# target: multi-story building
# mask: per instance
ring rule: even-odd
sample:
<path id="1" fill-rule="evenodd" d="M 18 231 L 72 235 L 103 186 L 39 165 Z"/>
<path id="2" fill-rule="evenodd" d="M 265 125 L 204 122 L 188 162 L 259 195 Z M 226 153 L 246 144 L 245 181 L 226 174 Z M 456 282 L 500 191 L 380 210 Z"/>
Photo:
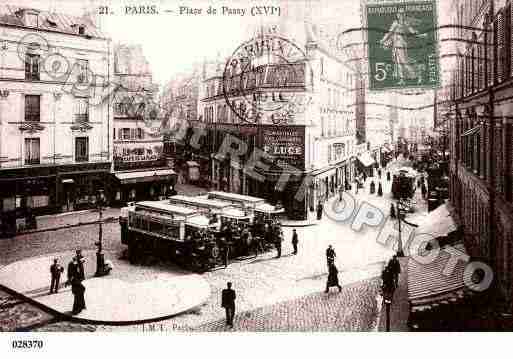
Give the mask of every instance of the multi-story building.
<path id="1" fill-rule="evenodd" d="M 459 215 L 463 229 L 466 247 L 470 255 L 489 264 L 493 270 L 496 293 L 502 304 L 507 304 L 502 310 L 512 311 L 513 265 L 513 123 L 511 115 L 513 111 L 513 102 L 511 95 L 513 88 L 512 47 L 512 7 L 510 1 L 485 0 L 458 0 L 453 2 L 451 22 L 456 25 L 453 36 L 462 40 L 455 49 L 458 57 L 454 68 L 449 69 L 452 79 L 450 91 L 451 107 L 450 150 L 450 199 Z"/>
<path id="2" fill-rule="evenodd" d="M 103 188 L 111 166 L 112 140 L 112 113 L 108 101 L 103 101 L 103 96 L 109 96 L 104 92 L 98 91 L 103 84 L 109 81 L 110 55 L 110 42 L 87 17 L 76 17 L 31 9 L 0 5 L 1 46 L 0 51 L 1 62 L 0 75 L 0 206 L 3 233 L 11 232 L 17 227 L 23 226 L 25 219 L 34 214 L 69 211 L 91 204 L 98 189 Z"/>
<path id="3" fill-rule="evenodd" d="M 198 119 L 198 93 L 201 81 L 201 66 L 194 66 L 192 73 L 184 73 L 176 76 L 167 83 L 164 87 L 160 97 L 160 102 L 161 106 L 169 116 L 169 124 L 170 129 L 177 129 L 191 121 Z M 200 178 L 207 179 L 210 175 L 210 156 L 200 156 L 188 146 L 186 142 L 170 133 L 166 137 L 164 143 L 164 151 L 169 161 L 173 162 L 173 166 L 178 173 L 179 180 L 184 180 L 188 177 L 189 165 L 197 165 L 201 174 Z"/>
<path id="4" fill-rule="evenodd" d="M 318 202 L 336 194 L 339 187 L 351 182 L 355 175 L 355 155 L 365 150 L 356 144 L 355 97 L 355 75 L 340 59 L 325 48 L 317 39 L 315 30 L 310 26 L 300 25 L 304 32 L 302 37 L 292 33 L 286 33 L 292 38 L 302 38 L 306 41 L 300 45 L 304 55 L 302 60 L 293 64 L 294 78 L 287 81 L 287 86 L 278 84 L 282 65 L 266 62 L 259 64 L 259 81 L 229 81 L 223 85 L 226 80 L 225 63 L 213 63 L 203 72 L 203 83 L 199 91 L 198 120 L 190 122 L 193 129 L 200 127 L 206 129 L 198 155 L 210 156 L 210 178 L 212 187 L 239 193 L 260 196 L 276 203 L 280 201 L 291 218 L 306 218 L 309 211 L 313 211 Z M 300 105 L 302 111 L 262 111 L 257 119 L 245 122 L 240 114 L 249 113 L 250 100 L 263 97 L 278 107 L 285 108 L 292 96 Z M 229 135 L 239 139 L 245 144 L 246 151 L 236 158 L 214 156 L 222 147 Z M 254 177 L 244 169 L 258 148 L 270 156 L 269 166 L 265 168 L 255 168 L 259 175 Z M 230 73 L 230 79 L 240 78 L 240 72 Z M 291 175 L 286 181 L 281 180 L 284 173 Z"/>
<path id="5" fill-rule="evenodd" d="M 113 140 L 114 179 L 112 195 L 114 200 L 122 203 L 128 201 L 148 199 L 155 199 L 166 194 L 170 185 L 174 184 L 174 173 L 167 165 L 163 150 L 163 142 L 162 123 L 166 118 L 167 114 L 161 108 L 157 100 L 158 86 L 154 84 L 149 64 L 144 55 L 140 45 L 131 45 L 119 44 L 114 47 L 114 82 L 118 87 L 113 100 L 114 123 Z"/>

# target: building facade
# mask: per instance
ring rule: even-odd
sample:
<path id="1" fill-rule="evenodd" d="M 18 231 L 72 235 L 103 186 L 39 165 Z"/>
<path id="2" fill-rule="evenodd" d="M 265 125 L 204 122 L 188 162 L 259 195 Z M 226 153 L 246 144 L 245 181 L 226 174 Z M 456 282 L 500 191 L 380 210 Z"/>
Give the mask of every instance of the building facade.
<path id="1" fill-rule="evenodd" d="M 491 0 L 469 1 L 454 1 L 452 22 L 459 25 L 453 35 L 463 40 L 455 49 L 458 56 L 451 71 L 450 95 L 451 103 L 450 150 L 451 154 L 450 169 L 450 199 L 459 215 L 464 232 L 465 244 L 470 255 L 488 263 L 493 270 L 496 292 L 503 309 L 511 313 L 512 305 L 513 271 L 513 123 L 512 119 L 513 105 L 511 94 L 513 90 L 512 45 L 511 29 L 512 9 L 510 1 L 495 1 Z"/>
<path id="2" fill-rule="evenodd" d="M 114 47 L 114 82 L 118 87 L 113 100 L 114 125 L 113 138 L 113 178 L 111 196 L 114 202 L 124 203 L 131 201 L 149 199 L 156 199 L 166 194 L 173 182 L 173 172 L 169 169 L 166 157 L 163 150 L 163 136 L 162 125 L 166 120 L 167 114 L 160 106 L 157 99 L 158 87 L 154 82 L 149 64 L 144 55 L 140 45 L 131 45 L 119 44 Z"/>
<path id="3" fill-rule="evenodd" d="M 112 113 L 108 101 L 104 101 L 105 94 L 98 91 L 100 85 L 109 80 L 110 58 L 110 41 L 85 17 L 75 17 L 30 9 L 0 5 L 1 46 L 0 53 L 2 67 L 0 71 L 0 204 L 2 233 L 9 233 L 28 225 L 27 219 L 36 214 L 70 211 L 91 205 L 98 190 L 104 188 L 112 160 Z"/>
<path id="4" fill-rule="evenodd" d="M 191 121 L 192 132 L 204 131 L 197 155 L 210 161 L 209 177 L 212 188 L 263 197 L 274 203 L 281 202 L 290 218 L 302 219 L 307 218 L 309 212 L 313 212 L 317 204 L 338 193 L 338 189 L 353 181 L 355 177 L 355 157 L 362 148 L 358 147 L 356 137 L 355 98 L 357 94 L 355 76 L 342 60 L 325 49 L 315 36 L 315 31 L 306 25 L 305 43 L 301 45 L 305 55 L 302 61 L 294 63 L 293 78 L 284 86 L 279 84 L 280 67 L 272 63 L 260 63 L 259 78 L 252 82 L 250 78 L 240 81 L 240 71 L 230 74 L 232 80 L 223 85 L 226 76 L 224 62 L 213 63 L 205 69 L 199 92 L 198 121 Z M 284 107 L 293 101 L 300 104 L 301 111 L 262 111 L 257 120 L 245 121 L 240 114 L 248 113 L 248 98 L 262 98 Z M 222 153 L 229 138 L 235 138 L 244 143 L 244 150 L 235 156 L 215 156 Z M 254 159 L 253 155 L 260 150 L 266 154 L 267 165 L 255 168 L 256 176 L 247 170 L 247 165 Z"/>

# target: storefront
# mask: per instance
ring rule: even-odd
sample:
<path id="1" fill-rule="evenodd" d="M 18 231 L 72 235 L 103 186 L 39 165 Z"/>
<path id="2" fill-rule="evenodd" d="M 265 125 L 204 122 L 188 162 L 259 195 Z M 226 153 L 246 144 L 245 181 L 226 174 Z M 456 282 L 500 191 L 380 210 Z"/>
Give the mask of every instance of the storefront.
<path id="1" fill-rule="evenodd" d="M 370 152 L 368 151 L 362 153 L 357 156 L 358 164 L 358 171 L 365 174 L 368 177 L 372 177 L 374 169 L 375 161 Z"/>
<path id="2" fill-rule="evenodd" d="M 118 205 L 124 205 L 128 202 L 132 202 L 146 200 L 157 200 L 165 198 L 169 193 L 171 186 L 175 186 L 176 182 L 176 173 L 170 169 L 146 169 L 146 170 L 122 172 L 114 172 L 111 181 L 115 190 L 112 193 L 112 202 Z"/>
<path id="3" fill-rule="evenodd" d="M 12 235 L 23 230 L 35 228 L 35 216 L 76 210 L 82 208 L 89 208 L 92 204 L 91 199 L 100 188 L 108 190 L 105 185 L 110 167 L 110 163 L 87 163 L 79 164 L 52 166 L 36 166 L 24 168 L 2 169 L 0 173 L 0 225 L 1 233 L 5 235 Z"/>

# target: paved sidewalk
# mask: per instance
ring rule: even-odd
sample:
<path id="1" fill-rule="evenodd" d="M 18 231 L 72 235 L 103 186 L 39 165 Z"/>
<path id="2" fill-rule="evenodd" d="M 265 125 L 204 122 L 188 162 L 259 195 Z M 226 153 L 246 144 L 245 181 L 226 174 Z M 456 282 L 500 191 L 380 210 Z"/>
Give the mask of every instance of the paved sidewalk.
<path id="1" fill-rule="evenodd" d="M 207 332 L 230 331 L 268 332 L 293 331 L 372 331 L 377 322 L 377 303 L 375 299 L 379 289 L 379 279 L 375 278 L 351 284 L 343 287 L 340 294 L 336 288 L 332 288 L 330 293 L 316 293 L 292 300 L 236 314 L 234 321 L 234 329 L 227 327 L 224 320 L 215 321 L 193 328 L 196 331 Z"/>
<path id="2" fill-rule="evenodd" d="M 99 219 L 99 213 L 97 209 L 90 209 L 92 210 L 87 210 L 63 213 L 59 214 L 41 216 L 37 217 L 37 229 L 22 232 L 17 235 L 35 232 L 60 229 L 63 228 L 76 226 L 86 224 L 96 223 Z M 114 208 L 108 207 L 103 209 L 102 214 L 103 220 L 106 221 L 117 220 L 120 214 L 120 208 Z"/>
<path id="3" fill-rule="evenodd" d="M 405 257 L 403 258 L 399 258 L 401 266 L 401 272 L 399 280 L 399 285 L 394 294 L 391 307 L 390 320 L 390 332 L 406 332 L 410 331 L 407 324 L 409 315 L 408 290 L 408 275 L 407 271 L 409 258 Z M 379 326 L 379 331 L 386 332 L 386 310 L 385 305 L 383 305 L 381 311 Z"/>

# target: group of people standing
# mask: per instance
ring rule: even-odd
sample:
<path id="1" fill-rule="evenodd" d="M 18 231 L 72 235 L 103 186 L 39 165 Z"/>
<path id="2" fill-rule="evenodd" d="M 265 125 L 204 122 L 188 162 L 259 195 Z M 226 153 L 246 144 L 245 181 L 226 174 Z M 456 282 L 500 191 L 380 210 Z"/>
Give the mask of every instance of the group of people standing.
<path id="1" fill-rule="evenodd" d="M 86 309 L 85 300 L 85 287 L 82 283 L 85 279 L 85 272 L 84 267 L 85 259 L 80 250 L 76 250 L 76 254 L 68 265 L 67 270 L 67 281 L 65 282 L 65 286 L 71 285 L 71 290 L 74 297 L 72 312 L 73 316 L 79 313 L 84 309 Z M 64 272 L 64 268 L 59 264 L 58 259 L 54 259 L 53 263 L 50 267 L 51 279 L 50 294 L 54 293 L 58 293 L 60 281 L 60 275 Z"/>

